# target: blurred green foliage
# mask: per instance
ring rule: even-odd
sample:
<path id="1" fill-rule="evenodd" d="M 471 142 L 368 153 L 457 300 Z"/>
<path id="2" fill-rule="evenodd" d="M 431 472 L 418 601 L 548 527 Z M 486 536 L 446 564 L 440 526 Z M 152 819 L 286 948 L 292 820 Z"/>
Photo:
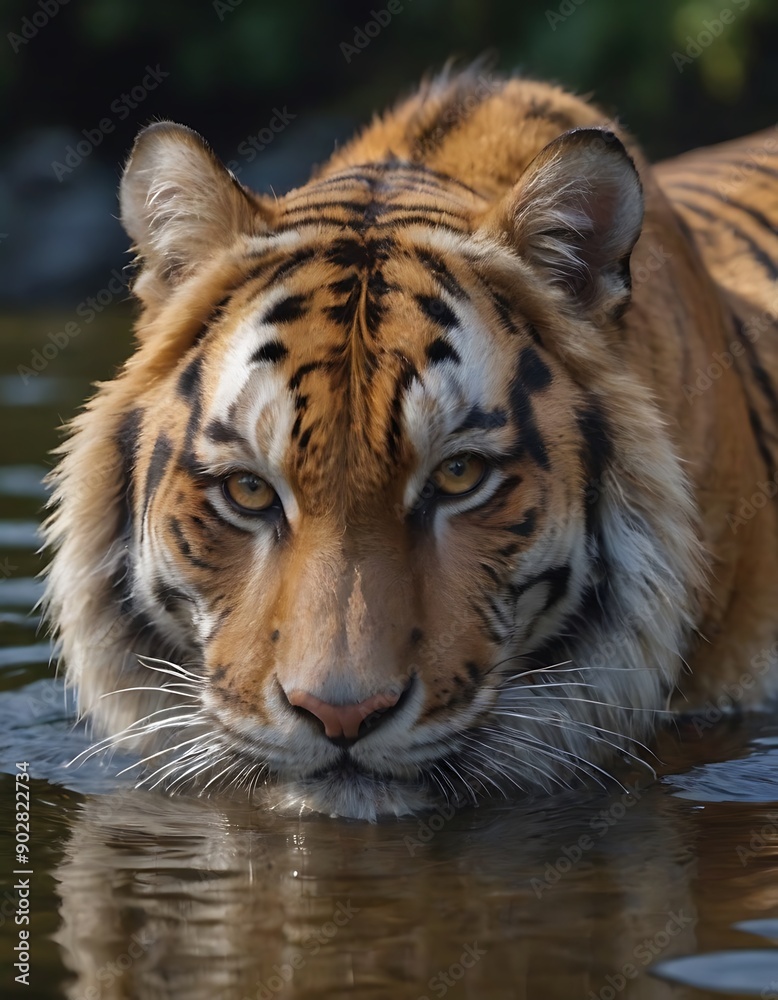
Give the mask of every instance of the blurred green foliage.
<path id="1" fill-rule="evenodd" d="M 25 17 L 56 8 L 60 0 L 4 0 L 3 17 L 6 51 L 0 62 L 1 116 L 6 138 L 34 125 L 67 125 L 77 131 L 96 123 L 121 93 L 141 80 L 146 64 L 159 64 L 171 75 L 139 110 L 137 126 L 157 116 L 186 121 L 228 146 L 267 122 L 274 105 L 287 106 L 299 116 L 326 114 L 362 120 L 409 88 L 426 71 L 440 67 L 451 55 L 466 61 L 488 51 L 495 52 L 498 68 L 556 80 L 580 92 L 591 92 L 637 134 L 651 155 L 658 156 L 766 126 L 776 120 L 778 104 L 778 1 L 770 0 L 552 0 L 546 3 L 511 0 L 393 0 L 401 8 L 366 45 L 347 58 L 344 51 L 378 11 L 386 22 L 387 0 L 331 4 L 304 0 L 69 0 L 30 38 L 15 44 Z M 103 154 L 121 156 L 129 141 L 125 134 L 107 138 Z"/>

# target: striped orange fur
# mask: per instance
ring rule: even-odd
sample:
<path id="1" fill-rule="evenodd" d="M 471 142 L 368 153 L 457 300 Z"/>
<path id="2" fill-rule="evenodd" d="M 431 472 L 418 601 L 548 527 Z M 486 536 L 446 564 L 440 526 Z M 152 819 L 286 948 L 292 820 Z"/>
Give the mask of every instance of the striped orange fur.
<path id="1" fill-rule="evenodd" d="M 101 385 L 62 447 L 47 538 L 54 551 L 48 582 L 49 609 L 81 707 L 111 746 L 126 744 L 153 753 L 139 779 L 150 784 L 229 783 L 264 788 L 266 801 L 365 818 L 420 809 L 438 796 L 476 799 L 491 792 L 603 778 L 615 754 L 635 754 L 670 710 L 693 711 L 727 702 L 759 705 L 774 686 L 778 561 L 776 524 L 778 161 L 775 130 L 650 168 L 631 137 L 593 105 L 547 84 L 471 73 L 438 76 L 340 150 L 304 186 L 274 200 L 248 192 L 228 173 L 195 132 L 166 122 L 141 133 L 121 182 L 122 218 L 139 256 L 137 347 L 116 379 Z M 97 469 L 105 472 L 100 489 L 79 489 Z"/>

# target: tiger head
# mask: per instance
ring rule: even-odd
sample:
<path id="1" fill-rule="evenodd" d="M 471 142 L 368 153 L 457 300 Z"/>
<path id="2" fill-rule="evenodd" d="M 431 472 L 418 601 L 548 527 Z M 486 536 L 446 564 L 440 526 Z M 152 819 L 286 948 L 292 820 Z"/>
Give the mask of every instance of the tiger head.
<path id="1" fill-rule="evenodd" d="M 115 381 L 102 385 L 64 444 L 48 538 L 57 549 L 49 577 L 49 600 L 81 706 L 113 744 L 147 747 L 150 782 L 264 782 L 272 801 L 361 818 L 415 810 L 436 796 L 476 799 L 489 791 L 552 785 L 600 771 L 609 753 L 633 751 L 676 682 L 696 578 L 694 515 L 681 468 L 650 393 L 620 351 L 630 294 L 629 261 L 643 222 L 642 183 L 620 139 L 603 128 L 575 128 L 528 152 L 526 168 L 503 192 L 482 192 L 411 159 L 338 164 L 277 202 L 247 192 L 194 132 L 161 122 L 141 133 L 122 180 L 122 218 L 142 262 L 135 289 L 142 305 L 135 352 Z"/>

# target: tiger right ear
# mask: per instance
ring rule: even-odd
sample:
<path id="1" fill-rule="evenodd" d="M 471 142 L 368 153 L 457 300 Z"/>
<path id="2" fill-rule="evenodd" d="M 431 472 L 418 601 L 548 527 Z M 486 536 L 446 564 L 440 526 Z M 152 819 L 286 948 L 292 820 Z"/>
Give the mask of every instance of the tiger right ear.
<path id="1" fill-rule="evenodd" d="M 143 270 L 135 290 L 144 300 L 159 298 L 208 260 L 231 245 L 239 235 L 257 233 L 266 228 L 260 200 L 246 191 L 222 164 L 198 134 L 183 126 L 169 122 L 159 122 L 146 127 L 138 136 L 123 175 L 120 190 L 121 219 L 143 263 Z"/>
<path id="2" fill-rule="evenodd" d="M 542 280 L 563 291 L 572 308 L 603 316 L 615 315 L 630 299 L 630 255 L 641 231 L 643 219 L 642 185 L 634 163 L 619 138 L 607 128 L 576 128 L 560 135 L 541 150 L 527 167 L 513 189 L 486 219 L 486 229 L 508 243 Z"/>

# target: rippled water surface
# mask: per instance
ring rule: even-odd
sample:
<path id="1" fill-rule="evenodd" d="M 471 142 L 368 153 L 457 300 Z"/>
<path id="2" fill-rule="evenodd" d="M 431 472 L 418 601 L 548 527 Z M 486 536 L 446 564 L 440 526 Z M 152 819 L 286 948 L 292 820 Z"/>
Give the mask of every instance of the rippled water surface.
<path id="1" fill-rule="evenodd" d="M 763 718 L 663 733 L 657 748 L 658 778 L 642 769 L 624 773 L 622 788 L 600 789 L 370 826 L 320 818 L 286 819 L 226 798 L 173 798 L 133 788 L 129 776 L 115 777 L 121 764 L 92 760 L 79 769 L 65 766 L 88 742 L 72 721 L 72 706 L 49 664 L 50 649 L 33 608 L 40 594 L 37 525 L 46 494 L 41 482 L 59 422 L 74 412 L 92 380 L 107 377 L 128 349 L 128 316 L 101 316 L 25 380 L 19 373 L 73 316 L 53 316 L 0 322 L 0 683 L 0 821 L 3 825 L 0 918 L 3 996 L 101 998 L 269 998 L 306 997 L 592 1000 L 759 996 L 778 999 L 778 722 Z M 13 874 L 15 765 L 30 763 L 30 875 Z M 14 983 L 12 948 L 18 941 L 15 881 L 30 877 L 30 987 Z"/>

